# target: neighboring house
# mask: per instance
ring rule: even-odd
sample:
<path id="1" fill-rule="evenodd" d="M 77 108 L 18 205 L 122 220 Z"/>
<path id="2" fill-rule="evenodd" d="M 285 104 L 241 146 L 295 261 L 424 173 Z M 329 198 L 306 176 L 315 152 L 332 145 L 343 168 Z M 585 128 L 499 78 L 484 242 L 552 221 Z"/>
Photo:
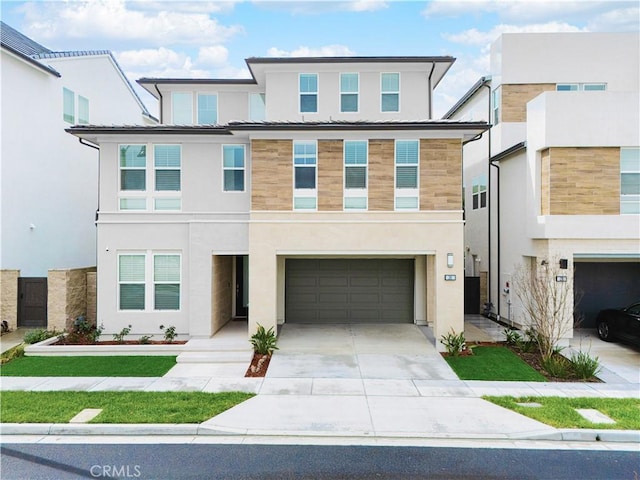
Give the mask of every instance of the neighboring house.
<path id="1" fill-rule="evenodd" d="M 174 325 L 179 333 L 193 337 L 210 337 L 233 317 L 249 317 L 249 334 L 260 324 L 268 328 L 283 323 L 399 322 L 433 325 L 436 337 L 463 329 L 463 266 L 462 143 L 486 131 L 487 123 L 431 120 L 432 92 L 455 60 L 450 57 L 336 57 L 332 58 L 249 58 L 247 62 L 253 78 L 245 80 L 186 79 L 142 79 L 138 82 L 160 101 L 161 126 L 75 126 L 67 131 L 100 147 L 100 208 L 98 222 L 98 321 L 111 334 L 130 324 L 134 334 L 158 334 L 160 325 Z"/>
<path id="2" fill-rule="evenodd" d="M 0 249 L 0 270 L 19 270 L 22 277 L 46 278 L 49 269 L 96 266 L 96 229 L 98 152 L 83 145 L 64 131 L 70 125 L 96 123 L 110 124 L 134 123 L 155 123 L 109 51 L 52 51 L 28 38 L 4 23 L 0 23 L 1 41 L 1 77 L 2 121 L 0 210 L 1 214 Z M 23 325 L 46 324 L 46 288 L 34 287 L 45 301 L 44 308 L 37 308 L 38 319 L 22 318 Z M 35 292 L 21 292 L 21 299 L 34 296 Z"/>
<path id="3" fill-rule="evenodd" d="M 593 327 L 599 309 L 625 305 L 640 298 L 640 162 L 639 37 L 637 33 L 536 33 L 532 34 L 504 34 L 491 46 L 491 75 L 480 79 L 444 118 L 470 120 L 489 120 L 493 125 L 488 135 L 465 146 L 464 152 L 466 276 L 481 279 L 480 302 L 491 302 L 500 319 L 527 325 L 511 278 L 518 265 L 527 265 L 535 269 L 550 261 L 562 262 L 562 275 L 580 300 L 575 307 L 584 327 Z"/>

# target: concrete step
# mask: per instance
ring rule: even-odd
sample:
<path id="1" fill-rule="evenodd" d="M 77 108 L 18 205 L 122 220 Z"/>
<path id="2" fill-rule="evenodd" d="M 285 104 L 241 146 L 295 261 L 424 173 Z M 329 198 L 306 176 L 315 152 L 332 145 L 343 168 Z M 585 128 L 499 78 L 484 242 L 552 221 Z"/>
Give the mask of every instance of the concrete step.
<path id="1" fill-rule="evenodd" d="M 253 357 L 253 350 L 228 350 L 224 351 L 186 351 L 177 356 L 177 363 L 209 363 L 213 364 L 218 363 L 238 363 L 245 362 L 247 366 Z"/>
<path id="2" fill-rule="evenodd" d="M 183 346 L 183 351 L 188 352 L 199 352 L 226 351 L 252 351 L 252 346 L 247 340 L 230 340 L 218 341 L 210 339 L 191 339 Z"/>

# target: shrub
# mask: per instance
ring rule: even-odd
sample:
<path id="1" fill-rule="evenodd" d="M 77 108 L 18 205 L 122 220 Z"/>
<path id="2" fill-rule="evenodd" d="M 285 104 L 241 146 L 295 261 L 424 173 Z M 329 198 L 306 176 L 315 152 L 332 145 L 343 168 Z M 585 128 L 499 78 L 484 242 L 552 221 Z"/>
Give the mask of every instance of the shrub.
<path id="1" fill-rule="evenodd" d="M 28 332 L 24 335 L 23 342 L 27 344 L 34 344 L 45 340 L 52 337 L 59 335 L 55 330 L 51 331 L 43 329 L 37 329 Z"/>
<path id="2" fill-rule="evenodd" d="M 97 326 L 92 324 L 83 316 L 78 316 L 74 322 L 73 327 L 64 340 L 65 343 L 74 344 L 96 344 L 104 329 L 104 325 Z"/>
<path id="3" fill-rule="evenodd" d="M 441 336 L 440 341 L 445 347 L 448 354 L 455 357 L 459 355 L 466 347 L 465 343 L 465 339 L 464 332 L 456 335 L 454 330 L 452 328 L 449 334 Z"/>
<path id="4" fill-rule="evenodd" d="M 580 351 L 576 354 L 575 352 L 571 357 L 571 361 L 575 374 L 581 379 L 588 379 L 596 376 L 601 370 L 600 362 L 598 357 L 593 358 L 586 352 Z"/>
<path id="5" fill-rule="evenodd" d="M 143 335 L 138 339 L 139 344 L 148 344 L 150 343 L 150 339 L 154 336 L 152 335 Z"/>
<path id="6" fill-rule="evenodd" d="M 271 355 L 273 351 L 279 349 L 276 345 L 277 339 L 272 326 L 267 331 L 262 325 L 258 324 L 256 333 L 251 337 L 250 342 L 254 348 L 254 352 L 258 354 Z"/>
<path id="7" fill-rule="evenodd" d="M 129 334 L 131 329 L 131 325 L 128 325 L 128 327 L 124 327 L 119 333 L 113 335 L 114 340 L 119 343 L 124 343 L 124 338 Z"/>
<path id="8" fill-rule="evenodd" d="M 160 325 L 160 330 L 164 332 L 164 338 L 166 342 L 172 343 L 178 335 L 176 332 L 176 327 L 174 326 L 170 326 L 165 328 L 164 325 Z"/>
<path id="9" fill-rule="evenodd" d="M 509 328 L 504 328 L 503 335 L 505 336 L 505 340 L 508 345 L 514 346 L 518 346 L 523 340 L 522 336 L 520 334 L 517 330 Z"/>
<path id="10" fill-rule="evenodd" d="M 549 376 L 557 378 L 566 378 L 570 375 L 571 371 L 571 363 L 565 358 L 560 355 L 553 355 L 548 358 L 542 358 L 541 362 L 542 366 Z"/>
<path id="11" fill-rule="evenodd" d="M 24 350 L 25 346 L 23 343 L 12 348 L 1 354 L 0 359 L 0 364 L 4 364 L 16 358 L 23 357 L 24 355 Z"/>

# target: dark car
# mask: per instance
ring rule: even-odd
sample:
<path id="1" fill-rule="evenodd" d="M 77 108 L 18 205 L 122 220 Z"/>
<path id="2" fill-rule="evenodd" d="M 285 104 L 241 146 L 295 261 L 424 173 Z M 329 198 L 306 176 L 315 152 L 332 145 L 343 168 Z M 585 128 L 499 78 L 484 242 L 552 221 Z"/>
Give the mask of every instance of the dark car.
<path id="1" fill-rule="evenodd" d="M 603 340 L 608 341 L 619 340 L 640 345 L 640 302 L 636 302 L 626 307 L 615 309 L 608 309 L 600 311 L 597 317 L 596 321 L 598 336 Z"/>

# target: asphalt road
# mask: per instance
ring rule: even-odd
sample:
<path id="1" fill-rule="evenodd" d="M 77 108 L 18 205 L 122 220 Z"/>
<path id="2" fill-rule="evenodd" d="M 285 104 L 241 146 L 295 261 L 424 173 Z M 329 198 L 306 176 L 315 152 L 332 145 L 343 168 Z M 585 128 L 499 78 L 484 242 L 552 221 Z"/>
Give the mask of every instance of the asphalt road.
<path id="1" fill-rule="evenodd" d="M 139 479 L 344 479 L 507 479 L 636 480 L 640 472 L 640 455 L 639 451 L 510 449 L 365 446 L 262 445 L 146 444 L 11 444 L 2 446 L 0 463 L 2 480 L 25 479 L 33 480 L 44 479 L 130 478 Z"/>

